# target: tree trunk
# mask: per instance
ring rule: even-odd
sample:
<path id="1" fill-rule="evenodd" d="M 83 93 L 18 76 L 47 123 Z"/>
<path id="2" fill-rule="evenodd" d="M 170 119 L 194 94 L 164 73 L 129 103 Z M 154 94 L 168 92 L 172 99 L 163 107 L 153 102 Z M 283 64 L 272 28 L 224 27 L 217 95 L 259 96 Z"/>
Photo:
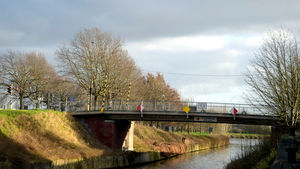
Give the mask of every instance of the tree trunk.
<path id="1" fill-rule="evenodd" d="M 20 101 L 19 99 L 20 103 L 20 110 L 23 110 L 24 109 L 23 100 L 23 94 L 20 93 Z"/>

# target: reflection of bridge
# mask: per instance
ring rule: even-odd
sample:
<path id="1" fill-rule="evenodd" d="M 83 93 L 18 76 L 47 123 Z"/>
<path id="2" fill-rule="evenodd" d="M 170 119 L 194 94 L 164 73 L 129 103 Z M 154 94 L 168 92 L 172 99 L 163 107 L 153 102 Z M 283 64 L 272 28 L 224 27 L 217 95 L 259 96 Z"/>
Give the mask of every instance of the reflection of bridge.
<path id="1" fill-rule="evenodd" d="M 109 101 L 105 104 L 101 102 L 94 102 L 72 102 L 67 105 L 67 111 L 82 122 L 98 139 L 108 146 L 114 148 L 118 148 L 122 147 L 123 141 L 130 126 L 130 121 L 166 121 L 189 122 L 201 122 L 220 123 L 243 124 L 273 125 L 277 124 L 279 117 L 273 115 L 269 112 L 264 107 L 245 104 L 219 103 L 191 102 L 171 102 L 163 101 L 165 102 L 143 101 Z M 234 108 L 239 112 L 235 116 L 229 111 Z M 136 110 L 139 105 L 144 107 L 143 111 Z M 106 110 L 102 113 L 99 111 L 103 105 Z M 87 112 L 87 108 L 91 105 L 91 110 Z"/>

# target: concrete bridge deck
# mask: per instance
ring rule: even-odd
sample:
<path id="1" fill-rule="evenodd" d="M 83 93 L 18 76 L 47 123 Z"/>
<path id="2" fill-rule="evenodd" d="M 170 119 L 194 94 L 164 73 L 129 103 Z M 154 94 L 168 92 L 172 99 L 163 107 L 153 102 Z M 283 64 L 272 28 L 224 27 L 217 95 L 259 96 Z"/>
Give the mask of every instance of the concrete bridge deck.
<path id="1" fill-rule="evenodd" d="M 198 122 L 219 123 L 242 124 L 265 125 L 276 125 L 279 120 L 279 116 L 252 115 L 244 114 L 236 114 L 235 116 L 229 113 L 221 113 L 199 112 L 191 112 L 189 113 L 181 112 L 149 111 L 150 112 L 128 111 L 109 111 L 109 110 L 102 113 L 98 111 L 88 111 L 68 112 L 74 116 L 103 116 L 107 120 L 118 120 L 141 121 L 163 121 L 186 122 Z"/>

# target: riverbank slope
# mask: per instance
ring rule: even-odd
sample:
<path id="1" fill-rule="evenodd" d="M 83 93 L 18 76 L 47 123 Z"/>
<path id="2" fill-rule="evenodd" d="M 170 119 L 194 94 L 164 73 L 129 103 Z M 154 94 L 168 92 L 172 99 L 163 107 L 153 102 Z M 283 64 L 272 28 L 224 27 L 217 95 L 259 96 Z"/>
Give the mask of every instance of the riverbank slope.
<path id="1" fill-rule="evenodd" d="M 150 127 L 140 126 L 135 126 L 135 142 L 134 147 L 137 152 L 124 152 L 117 150 L 112 150 L 105 146 L 94 138 L 90 134 L 84 127 L 71 116 L 66 113 L 47 110 L 0 110 L 0 166 L 13 166 L 19 168 L 31 168 L 45 165 L 56 166 L 66 166 L 70 163 L 85 169 L 83 166 L 99 165 L 100 164 L 107 168 L 111 167 L 124 166 L 134 164 L 141 162 L 153 161 L 174 155 L 228 144 L 228 138 L 220 135 L 202 136 L 193 136 L 185 134 L 176 134 L 155 129 Z M 141 153 L 143 152 L 156 152 L 154 153 Z"/>
<path id="2" fill-rule="evenodd" d="M 159 151 L 167 156 L 181 154 L 187 152 L 195 151 L 217 147 L 222 146 L 229 144 L 229 138 L 224 135 L 194 135 L 183 133 L 176 133 L 168 132 L 150 127 L 140 125 L 136 125 L 134 133 L 134 151 L 138 152 Z M 190 147 L 197 145 L 196 149 Z"/>
<path id="3" fill-rule="evenodd" d="M 96 156 L 108 156 L 115 155 L 113 151 L 95 139 L 88 133 L 84 127 L 71 116 L 66 113 L 59 112 L 48 110 L 32 110 L 28 111 L 24 110 L 0 110 L 0 163 L 11 163 L 20 166 L 25 166 L 35 162 L 52 161 L 63 159 L 69 159 L 88 158 Z"/>

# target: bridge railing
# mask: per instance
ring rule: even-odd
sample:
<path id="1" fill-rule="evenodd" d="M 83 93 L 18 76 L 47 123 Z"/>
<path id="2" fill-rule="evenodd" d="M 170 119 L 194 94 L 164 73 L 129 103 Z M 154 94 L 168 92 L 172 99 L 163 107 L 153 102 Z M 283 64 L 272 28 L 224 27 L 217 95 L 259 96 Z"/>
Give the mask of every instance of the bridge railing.
<path id="1" fill-rule="evenodd" d="M 86 101 L 68 102 L 66 109 L 68 111 L 81 111 L 96 110 L 100 110 L 104 105 L 105 111 L 113 110 L 120 111 L 138 111 L 137 107 L 142 104 L 144 112 L 150 111 L 161 112 L 183 112 L 184 107 L 188 106 L 190 109 L 190 113 L 200 112 L 207 113 L 230 113 L 230 110 L 234 108 L 238 110 L 238 114 L 259 115 L 269 115 L 267 109 L 261 106 L 257 106 L 248 104 L 226 103 L 202 102 L 197 102 L 175 101 L 137 101 L 129 100 L 131 101 L 117 100 L 109 100 L 104 102 L 102 101 L 90 102 Z"/>

